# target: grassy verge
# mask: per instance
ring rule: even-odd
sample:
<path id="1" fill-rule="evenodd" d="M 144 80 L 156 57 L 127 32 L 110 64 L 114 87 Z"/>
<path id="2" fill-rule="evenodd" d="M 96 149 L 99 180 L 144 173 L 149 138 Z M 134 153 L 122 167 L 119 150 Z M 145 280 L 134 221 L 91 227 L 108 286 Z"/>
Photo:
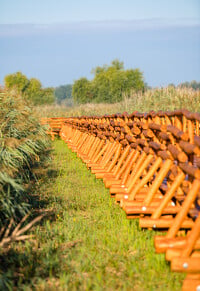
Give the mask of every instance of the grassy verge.
<path id="1" fill-rule="evenodd" d="M 156 254 L 153 245 L 153 232 L 139 229 L 137 220 L 128 221 L 123 211 L 114 202 L 110 197 L 101 180 L 96 180 L 94 175 L 89 172 L 84 164 L 67 147 L 63 141 L 58 140 L 54 141 L 54 168 L 58 173 L 50 177 L 42 186 L 40 191 L 43 192 L 43 198 L 48 198 L 52 207 L 56 209 L 56 220 L 46 221 L 42 226 L 38 226 L 35 230 L 37 241 L 33 242 L 28 242 L 24 245 L 19 245 L 10 251 L 12 255 L 12 263 L 7 256 L 7 277 L 14 276 L 18 286 L 18 290 L 142 290 L 180 290 L 182 282 L 183 275 L 170 272 L 169 267 L 166 262 L 163 255 Z"/>

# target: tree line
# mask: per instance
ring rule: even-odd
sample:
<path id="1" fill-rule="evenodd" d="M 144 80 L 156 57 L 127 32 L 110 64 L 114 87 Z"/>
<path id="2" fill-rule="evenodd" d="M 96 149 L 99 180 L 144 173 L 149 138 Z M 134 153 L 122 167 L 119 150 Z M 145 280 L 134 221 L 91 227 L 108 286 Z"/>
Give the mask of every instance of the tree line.
<path id="1" fill-rule="evenodd" d="M 85 76 L 77 80 L 72 84 L 68 84 L 55 87 L 43 88 L 41 82 L 35 78 L 28 79 L 25 75 L 19 72 L 5 76 L 4 81 L 5 87 L 22 95 L 26 99 L 30 101 L 35 105 L 39 105 L 56 103 L 60 104 L 63 103 L 67 105 L 91 103 L 111 103 L 120 102 L 123 98 L 124 94 L 129 95 L 133 91 L 138 92 L 150 88 L 144 81 L 143 73 L 138 68 L 125 70 L 124 67 L 124 63 L 116 59 L 112 61 L 110 65 L 98 66 L 91 71 L 94 76 L 93 80 L 88 80 Z M 170 84 L 168 85 L 177 88 L 184 87 L 196 90 L 200 90 L 200 82 L 194 81 L 189 82 L 185 82 L 178 85 Z"/>
<path id="2" fill-rule="evenodd" d="M 200 90 L 200 82 L 198 82 L 194 80 L 190 82 L 184 82 L 179 84 L 178 87 L 185 88 L 191 88 L 195 90 Z"/>
<path id="3" fill-rule="evenodd" d="M 50 104 L 55 102 L 59 104 L 64 102 L 68 104 L 77 103 L 77 104 L 92 103 L 113 103 L 121 101 L 123 97 L 123 93 L 129 93 L 133 89 L 137 91 L 144 90 L 145 85 L 142 72 L 138 69 L 134 69 L 124 70 L 124 64 L 118 60 L 115 60 L 109 65 L 98 66 L 91 71 L 94 75 L 93 81 L 83 77 L 75 81 L 73 85 L 69 84 L 59 86 L 55 88 L 42 88 L 41 82 L 35 78 L 28 79 L 25 75 L 19 72 L 5 76 L 4 81 L 6 88 L 22 95 L 26 99 L 31 101 L 35 105 Z"/>
<path id="4" fill-rule="evenodd" d="M 92 102 L 106 102 L 102 99 L 108 99 L 107 96 L 109 96 L 109 88 L 105 88 L 106 86 L 103 81 L 101 85 L 99 83 L 99 87 L 95 89 L 98 93 L 98 100 L 94 98 L 93 101 L 87 99 L 86 95 L 87 93 L 90 97 L 92 92 L 87 91 L 87 87 L 88 85 L 90 90 L 92 86 L 91 81 L 89 81 L 85 78 L 80 78 L 79 80 L 75 81 L 74 85 L 70 84 L 66 85 L 62 85 L 55 88 L 55 94 L 56 102 L 59 104 L 63 103 L 68 104 L 72 104 L 73 100 L 78 103 L 82 103 L 83 99 L 83 103 Z M 168 87 L 181 88 L 190 88 L 194 90 L 200 90 L 200 83 L 194 80 L 190 82 L 184 82 L 177 85 L 172 84 L 172 83 L 168 85 Z M 116 95 L 118 100 L 122 98 L 123 93 L 130 92 L 131 89 L 138 91 L 134 85 L 134 83 L 132 83 L 129 88 L 126 88 L 123 92 L 119 89 Z M 144 86 L 142 90 L 153 89 L 145 83 L 144 82 Z M 110 100 L 111 98 L 114 102 L 116 98 L 112 94 Z M 100 68 L 100 67 L 95 68 L 93 71 L 97 70 L 97 75 Z M 100 80 L 104 78 L 98 76 L 98 80 L 101 84 Z M 103 90 L 104 94 L 102 95 L 101 96 Z M 93 97 L 95 97 L 95 94 L 93 94 Z M 73 91 L 73 95 L 72 97 L 72 93 Z M 104 98 L 100 97 L 104 96 Z M 94 82 L 97 83 L 99 82 Z"/>
<path id="5" fill-rule="evenodd" d="M 54 92 L 54 88 L 51 87 L 47 88 L 42 88 L 42 84 L 41 83 L 38 79 L 34 78 L 28 79 L 25 75 L 20 72 L 16 72 L 16 73 L 5 76 L 4 81 L 5 87 L 10 90 L 17 94 L 19 94 L 25 99 L 31 102 L 35 105 L 48 104 L 52 104 L 55 100 Z"/>
<path id="6" fill-rule="evenodd" d="M 132 89 L 136 91 L 140 91 L 144 90 L 145 86 L 143 74 L 139 69 L 134 69 L 124 70 L 124 64 L 118 60 L 113 60 L 110 66 L 105 65 L 101 67 L 99 66 L 95 68 L 92 72 L 94 76 L 93 80 L 89 80 L 86 78 L 81 78 L 75 81 L 72 88 L 72 94 L 74 102 L 79 104 L 90 103 L 113 103 L 121 101 L 123 97 L 123 93 L 129 94 Z"/>

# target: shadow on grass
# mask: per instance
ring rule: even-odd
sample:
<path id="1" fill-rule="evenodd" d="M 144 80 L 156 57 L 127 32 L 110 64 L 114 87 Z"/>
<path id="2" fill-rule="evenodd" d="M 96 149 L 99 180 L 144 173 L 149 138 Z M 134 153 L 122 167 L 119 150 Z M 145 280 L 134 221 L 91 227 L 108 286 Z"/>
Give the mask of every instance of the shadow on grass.
<path id="1" fill-rule="evenodd" d="M 54 273 L 54 271 L 59 269 L 59 265 L 57 263 L 58 259 L 55 259 L 55 264 L 52 259 L 51 263 L 44 268 L 44 263 L 47 250 L 40 250 L 35 240 L 26 241 L 17 243 L 16 242 L 0 250 L 0 290 L 18 290 L 18 285 L 23 284 L 27 284 L 31 282 L 33 278 L 37 275 L 44 278 L 49 276 L 50 271 Z M 29 194 L 27 196 L 27 200 L 30 205 L 31 211 L 32 213 L 29 218 L 28 223 L 40 213 L 47 212 L 47 214 L 38 224 L 43 227 L 47 221 L 51 222 L 56 220 L 57 209 L 52 208 L 52 203 L 58 203 L 62 206 L 62 199 L 59 197 L 54 197 L 50 195 L 46 194 L 43 188 L 51 188 L 51 184 L 55 181 L 59 174 L 57 170 L 50 168 L 44 173 L 38 176 L 38 182 L 34 185 L 28 189 Z M 51 253 L 53 259 L 53 250 L 49 249 L 48 252 Z"/>
<path id="2" fill-rule="evenodd" d="M 55 278 L 58 273 L 60 268 L 59 266 L 60 264 L 58 258 L 58 250 L 49 249 L 44 252 L 44 250 L 39 250 L 37 246 L 32 247 L 30 243 L 29 243 L 24 246 L 20 245 L 11 247 L 10 249 L 5 252 L 1 253 L 0 258 L 0 290 L 19 290 L 18 286 L 22 284 L 30 284 L 34 285 L 34 278 L 40 277 L 41 278 L 48 278 L 51 273 Z M 51 256 L 51 260 L 48 259 L 46 251 Z M 35 286 L 31 286 L 32 288 Z"/>
<path id="3" fill-rule="evenodd" d="M 51 198 L 47 195 L 45 195 L 45 191 L 42 186 L 45 185 L 45 188 L 50 186 L 56 179 L 59 175 L 59 171 L 52 168 L 48 168 L 50 169 L 46 169 L 46 171 L 37 176 L 37 183 L 34 185 L 31 186 L 33 187 L 29 189 L 28 200 L 29 203 L 33 210 L 34 209 L 36 210 L 41 209 L 46 209 L 52 203 Z M 32 188 L 34 189 L 32 193 Z"/>

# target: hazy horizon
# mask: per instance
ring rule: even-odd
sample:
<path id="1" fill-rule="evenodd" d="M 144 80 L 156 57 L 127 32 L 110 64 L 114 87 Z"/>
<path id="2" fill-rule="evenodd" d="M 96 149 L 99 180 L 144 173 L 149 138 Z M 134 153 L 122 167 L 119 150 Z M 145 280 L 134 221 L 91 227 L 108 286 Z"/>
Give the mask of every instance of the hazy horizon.
<path id="1" fill-rule="evenodd" d="M 107 1 L 95 2 L 88 0 L 83 2 L 77 0 L 73 3 L 64 0 L 38 1 L 26 1 L 22 0 L 18 2 L 7 0 L 2 6 L 0 12 L 0 84 L 2 84 L 5 75 L 19 71 L 30 77 L 38 78 L 44 86 L 58 86 L 64 84 L 70 84 L 81 77 L 93 78 L 91 72 L 92 68 L 106 64 L 110 64 L 112 60 L 117 58 L 124 62 L 125 68 L 139 68 L 144 74 L 145 81 L 151 86 L 165 86 L 171 83 L 177 84 L 182 82 L 195 80 L 200 82 L 200 4 L 197 0 L 185 1 L 177 0 L 176 4 L 171 0 L 160 2 L 156 0 L 150 5 L 149 1 L 143 0 L 139 3 L 135 1 L 125 0 L 123 5 L 120 1 Z M 12 12 L 9 8 L 12 2 Z"/>

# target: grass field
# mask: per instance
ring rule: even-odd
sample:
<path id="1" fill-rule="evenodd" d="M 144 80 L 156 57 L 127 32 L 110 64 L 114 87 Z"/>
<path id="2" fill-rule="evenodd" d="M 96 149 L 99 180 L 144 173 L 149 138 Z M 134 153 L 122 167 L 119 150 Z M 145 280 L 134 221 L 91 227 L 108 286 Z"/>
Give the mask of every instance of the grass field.
<path id="1" fill-rule="evenodd" d="M 13 290 L 13 284 L 18 285 L 17 290 L 163 290 L 180 290 L 184 275 L 171 272 L 163 256 L 156 254 L 153 245 L 153 238 L 155 232 L 139 229 L 137 220 L 127 220 L 123 211 L 115 204 L 101 180 L 97 180 L 76 155 L 69 150 L 63 141 L 56 140 L 53 145 L 54 149 L 52 169 L 49 169 L 49 175 L 43 183 L 40 182 L 41 202 L 41 208 L 48 201 L 46 207 L 55 209 L 55 216 L 49 220 L 43 221 L 42 225 L 35 227 L 32 233 L 36 234 L 36 240 L 16 245 L 11 247 L 0 268 L 4 268 L 4 286 L 8 285 L 8 289 Z"/>

